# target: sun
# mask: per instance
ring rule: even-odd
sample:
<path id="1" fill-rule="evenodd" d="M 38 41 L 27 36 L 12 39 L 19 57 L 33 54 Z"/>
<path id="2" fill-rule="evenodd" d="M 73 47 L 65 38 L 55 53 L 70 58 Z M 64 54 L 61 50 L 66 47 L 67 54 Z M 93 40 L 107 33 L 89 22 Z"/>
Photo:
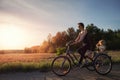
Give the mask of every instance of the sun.
<path id="1" fill-rule="evenodd" d="M 10 25 L 6 24 L 5 25 L 2 25 L 1 29 L 0 27 L 0 42 L 2 43 L 2 47 L 6 49 L 16 49 L 21 47 L 23 43 L 25 35 L 24 37 L 24 33 L 20 27 L 15 25 L 12 25 L 8 24 Z"/>

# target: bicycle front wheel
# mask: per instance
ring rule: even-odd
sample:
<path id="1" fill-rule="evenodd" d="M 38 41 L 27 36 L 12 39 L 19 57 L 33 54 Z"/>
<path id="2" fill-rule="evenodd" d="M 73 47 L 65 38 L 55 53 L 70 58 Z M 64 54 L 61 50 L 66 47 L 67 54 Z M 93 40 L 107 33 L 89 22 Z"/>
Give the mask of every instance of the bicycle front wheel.
<path id="1" fill-rule="evenodd" d="M 96 57 L 94 61 L 94 65 L 95 69 L 98 74 L 105 75 L 109 73 L 111 71 L 112 67 L 112 62 L 111 57 L 106 54 L 100 54 L 97 56 Z"/>
<path id="2" fill-rule="evenodd" d="M 71 69 L 71 63 L 69 59 L 67 58 L 69 57 L 63 56 L 59 56 L 57 57 L 53 60 L 53 61 L 51 65 L 52 71 L 54 73 L 59 76 L 63 76 L 69 73 Z"/>

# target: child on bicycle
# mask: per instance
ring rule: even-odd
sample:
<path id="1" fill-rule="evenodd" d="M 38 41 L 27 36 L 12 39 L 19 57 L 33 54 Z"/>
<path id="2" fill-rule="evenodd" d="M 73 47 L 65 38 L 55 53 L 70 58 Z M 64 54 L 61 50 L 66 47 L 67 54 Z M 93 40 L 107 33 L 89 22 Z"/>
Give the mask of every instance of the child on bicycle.
<path id="1" fill-rule="evenodd" d="M 99 40 L 97 44 L 96 43 L 96 48 L 97 48 L 99 52 L 104 52 L 106 50 L 106 46 L 105 42 L 106 44 L 105 40 Z"/>
<path id="2" fill-rule="evenodd" d="M 98 53 L 101 53 L 105 52 L 106 48 L 105 42 L 106 44 L 105 40 L 99 40 L 97 44 L 96 43 L 96 47 L 98 51 Z M 86 55 L 90 58 L 92 59 L 94 55 L 93 56 L 92 51 L 88 50 L 87 49 Z"/>

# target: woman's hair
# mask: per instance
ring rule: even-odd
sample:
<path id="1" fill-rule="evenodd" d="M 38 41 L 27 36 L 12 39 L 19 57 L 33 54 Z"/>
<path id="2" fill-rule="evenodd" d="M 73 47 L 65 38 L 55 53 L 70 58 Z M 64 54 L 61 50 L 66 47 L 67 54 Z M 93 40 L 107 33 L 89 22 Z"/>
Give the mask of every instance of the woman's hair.
<path id="1" fill-rule="evenodd" d="M 82 23 L 78 23 L 78 25 L 81 25 L 84 29 L 84 24 Z"/>

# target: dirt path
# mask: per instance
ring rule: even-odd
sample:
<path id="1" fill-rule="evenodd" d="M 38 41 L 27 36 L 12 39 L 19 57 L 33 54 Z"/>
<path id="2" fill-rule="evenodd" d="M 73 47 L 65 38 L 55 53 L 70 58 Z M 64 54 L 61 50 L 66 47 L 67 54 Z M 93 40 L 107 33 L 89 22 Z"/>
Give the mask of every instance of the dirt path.
<path id="1" fill-rule="evenodd" d="M 107 75 L 103 76 L 98 74 L 94 71 L 94 72 L 89 71 L 85 68 L 79 69 L 74 69 L 69 73 L 67 74 L 69 75 L 63 76 L 61 77 L 57 76 L 50 71 L 51 72 L 37 72 L 39 71 L 35 72 L 26 72 L 28 73 L 20 72 L 14 73 L 0 74 L 0 80 L 120 80 L 120 64 L 118 65 L 113 65 L 113 69 L 112 69 L 111 73 L 110 73 Z"/>

